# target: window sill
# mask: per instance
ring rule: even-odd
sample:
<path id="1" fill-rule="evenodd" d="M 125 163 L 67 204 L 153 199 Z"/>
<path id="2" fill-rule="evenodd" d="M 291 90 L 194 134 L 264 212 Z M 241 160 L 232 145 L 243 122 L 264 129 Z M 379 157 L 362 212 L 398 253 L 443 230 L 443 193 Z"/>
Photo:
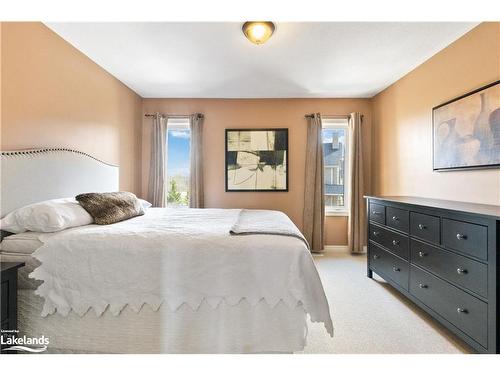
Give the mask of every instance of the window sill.
<path id="1" fill-rule="evenodd" d="M 349 212 L 347 211 L 326 211 L 325 214 L 325 216 L 345 216 L 345 217 L 349 216 Z"/>

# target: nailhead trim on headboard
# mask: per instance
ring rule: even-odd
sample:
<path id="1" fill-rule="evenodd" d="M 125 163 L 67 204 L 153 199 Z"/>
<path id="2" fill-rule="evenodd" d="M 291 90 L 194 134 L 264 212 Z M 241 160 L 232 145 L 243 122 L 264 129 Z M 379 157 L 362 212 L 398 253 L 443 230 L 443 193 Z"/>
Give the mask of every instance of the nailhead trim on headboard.
<path id="1" fill-rule="evenodd" d="M 109 163 L 105 162 L 84 152 L 76 150 L 65 148 L 43 148 L 39 149 L 29 149 L 25 150 L 7 151 L 1 151 L 1 156 L 4 157 L 24 155 L 33 155 L 52 152 L 69 152 L 79 154 L 92 159 L 101 163 L 110 166 L 117 167 L 119 166 Z"/>

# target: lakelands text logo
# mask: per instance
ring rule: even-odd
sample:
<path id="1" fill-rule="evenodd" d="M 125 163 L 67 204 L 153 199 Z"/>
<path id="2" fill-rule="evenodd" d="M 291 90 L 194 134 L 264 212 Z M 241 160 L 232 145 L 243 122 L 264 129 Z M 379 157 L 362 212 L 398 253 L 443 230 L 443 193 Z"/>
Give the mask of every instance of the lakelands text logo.
<path id="1" fill-rule="evenodd" d="M 43 335 L 39 337 L 29 337 L 25 335 L 17 337 L 18 330 L 1 330 L 0 338 L 0 342 L 2 347 L 2 351 L 21 351 L 35 353 L 40 353 L 46 351 L 49 344 L 49 339 Z"/>

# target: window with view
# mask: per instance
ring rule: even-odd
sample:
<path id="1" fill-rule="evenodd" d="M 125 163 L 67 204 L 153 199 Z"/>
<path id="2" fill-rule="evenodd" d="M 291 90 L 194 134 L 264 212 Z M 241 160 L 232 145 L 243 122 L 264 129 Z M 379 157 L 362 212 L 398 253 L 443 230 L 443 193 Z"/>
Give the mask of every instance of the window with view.
<path id="1" fill-rule="evenodd" d="M 167 124 L 168 141 L 167 154 L 167 207 L 184 207 L 188 206 L 189 198 L 189 182 L 190 160 L 190 130 L 188 118 L 169 118 Z"/>
<path id="2" fill-rule="evenodd" d="M 324 160 L 324 170 L 325 210 L 327 214 L 348 214 L 349 202 L 347 194 L 348 160 L 348 122 L 347 118 L 322 118 L 323 127 L 322 132 L 322 136 Z"/>

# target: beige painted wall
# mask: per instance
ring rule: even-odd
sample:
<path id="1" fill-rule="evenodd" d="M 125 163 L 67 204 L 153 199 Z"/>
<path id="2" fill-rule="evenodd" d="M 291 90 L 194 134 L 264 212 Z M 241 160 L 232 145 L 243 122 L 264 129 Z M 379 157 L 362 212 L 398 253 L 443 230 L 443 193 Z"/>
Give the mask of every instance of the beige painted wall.
<path id="1" fill-rule="evenodd" d="M 369 99 L 251 99 L 247 100 L 239 99 L 224 100 L 220 99 L 143 99 L 143 108 L 145 113 L 160 112 L 164 113 L 185 114 L 200 112 L 205 115 L 204 130 L 205 201 L 207 207 L 240 208 L 261 208 L 283 210 L 301 229 L 303 205 L 306 128 L 305 114 L 318 111 L 325 115 L 345 114 L 355 111 L 365 114 L 366 144 L 366 157 L 368 161 L 370 143 L 371 103 Z M 225 128 L 263 128 L 266 127 L 289 127 L 289 192 L 251 193 L 225 192 L 224 178 L 224 133 Z M 328 217 L 326 221 L 326 239 L 328 245 L 347 245 L 347 217 Z M 142 154 L 143 184 L 142 188 L 143 194 L 147 194 L 147 183 L 149 170 L 150 142 L 151 135 L 150 131 L 151 119 L 144 118 Z"/>
<path id="2" fill-rule="evenodd" d="M 120 165 L 120 189 L 141 193 L 141 149 L 142 99 L 131 90 L 45 26 L 38 23 L 2 23 L 1 42 L 1 150 L 47 147 L 67 147 L 81 150 L 108 162 Z"/>
<path id="3" fill-rule="evenodd" d="M 432 107 L 500 79 L 500 23 L 483 23 L 443 50 L 385 90 L 373 98 L 373 156 L 372 160 L 373 190 L 375 194 L 388 195 L 404 195 L 417 196 L 500 205 L 500 169 L 445 172 L 432 172 Z"/>

